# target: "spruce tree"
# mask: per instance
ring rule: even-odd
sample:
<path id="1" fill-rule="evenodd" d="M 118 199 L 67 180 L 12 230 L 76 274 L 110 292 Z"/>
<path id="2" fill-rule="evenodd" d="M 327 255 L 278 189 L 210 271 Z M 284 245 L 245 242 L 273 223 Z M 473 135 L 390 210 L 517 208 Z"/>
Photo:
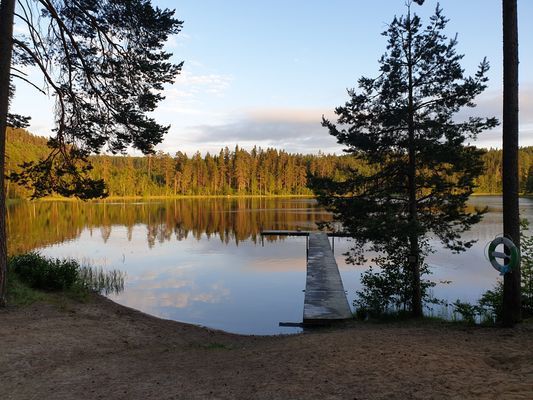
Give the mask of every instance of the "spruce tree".
<path id="1" fill-rule="evenodd" d="M 361 261 L 364 249 L 368 248 L 386 255 L 377 259 L 385 269 L 390 263 L 386 260 L 403 260 L 403 279 L 408 276 L 410 297 L 407 307 L 416 318 L 422 316 L 423 283 L 420 276 L 425 269 L 424 258 L 431 250 L 429 236 L 438 238 L 446 248 L 458 253 L 471 246 L 472 242 L 461 240 L 461 234 L 482 218 L 483 209 L 469 214 L 465 205 L 475 186 L 474 181 L 483 171 L 482 151 L 469 144 L 481 131 L 497 126 L 496 118 L 472 117 L 459 121 L 456 113 L 464 107 L 475 107 L 473 100 L 486 88 L 488 63 L 484 58 L 474 76 L 466 76 L 460 62 L 463 56 L 456 52 L 457 37 L 447 38 L 444 31 L 448 21 L 438 6 L 426 27 L 416 14 L 412 13 L 408 3 L 406 16 L 395 17 L 383 34 L 387 39 L 386 51 L 379 61 L 380 71 L 376 78 L 361 77 L 358 82 L 359 89 L 348 90 L 349 99 L 344 106 L 336 107 L 337 123 L 324 119 L 322 124 L 346 147 L 345 151 L 366 164 L 367 168 L 352 169 L 344 180 L 315 179 L 313 185 L 321 203 L 334 212 L 336 219 L 342 222 L 343 228 L 355 239 L 353 252 L 348 259 L 353 262 Z"/>

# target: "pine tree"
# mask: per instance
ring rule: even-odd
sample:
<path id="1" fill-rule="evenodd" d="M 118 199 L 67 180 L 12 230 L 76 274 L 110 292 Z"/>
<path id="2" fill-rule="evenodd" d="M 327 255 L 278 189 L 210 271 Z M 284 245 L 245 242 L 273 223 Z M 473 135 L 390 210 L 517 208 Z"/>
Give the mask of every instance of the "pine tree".
<path id="1" fill-rule="evenodd" d="M 92 168 L 87 162 L 90 153 L 98 153 L 106 147 L 114 153 L 123 151 L 130 146 L 142 150 L 145 154 L 152 153 L 154 145 L 160 143 L 168 128 L 159 124 L 149 115 L 163 98 L 161 92 L 165 85 L 172 82 L 182 66 L 169 62 L 171 55 L 162 48 L 169 36 L 180 31 L 182 22 L 174 18 L 174 11 L 155 7 L 147 0 L 29 0 L 17 2 L 13 0 L 0 0 L 0 176 L 4 177 L 5 135 L 7 124 L 23 125 L 26 119 L 8 114 L 9 100 L 13 93 L 12 80 L 19 79 L 28 82 L 44 93 L 49 89 L 56 101 L 56 124 L 55 137 L 49 140 L 50 155 L 42 161 L 26 163 L 24 171 L 13 176 L 19 183 L 32 185 L 35 198 L 53 192 L 63 195 L 84 198 L 100 197 L 106 194 L 104 181 L 91 179 L 86 173 Z M 4 185 L 0 185 L 0 305 L 5 303 L 6 244 L 5 229 L 5 200 Z M 23 70 L 30 65 L 39 70 L 45 83 L 44 90 L 28 80 Z M 14 22 L 19 29 L 13 34 Z"/>
<path id="2" fill-rule="evenodd" d="M 518 49 L 517 0 L 502 0 L 503 40 L 503 118 L 502 131 L 503 135 L 502 146 L 503 153 L 502 157 L 503 209 L 503 230 L 506 237 L 511 238 L 516 246 L 520 248 L 519 187 L 518 157 L 519 141 L 519 100 L 518 77 L 519 70 Z M 503 324 L 508 327 L 521 320 L 521 283 L 520 262 L 514 270 L 504 276 L 503 311 Z"/>
<path id="3" fill-rule="evenodd" d="M 423 286 L 420 271 L 425 270 L 424 257 L 431 249 L 427 239 L 430 234 L 436 236 L 444 246 L 455 252 L 463 251 L 473 243 L 460 240 L 460 234 L 481 219 L 482 209 L 471 214 L 466 211 L 465 204 L 474 187 L 474 180 L 483 172 L 482 151 L 468 144 L 479 132 L 497 125 L 496 118 L 471 118 L 458 122 L 455 115 L 462 107 L 474 107 L 473 99 L 486 88 L 488 64 L 486 60 L 482 61 L 474 77 L 465 76 L 460 63 L 463 56 L 456 53 L 457 38 L 448 39 L 443 32 L 448 22 L 439 6 L 425 28 L 420 18 L 412 13 L 408 4 L 407 16 L 395 17 L 383 34 L 387 39 L 387 50 L 380 60 L 380 75 L 376 78 L 361 77 L 358 82 L 359 90 L 348 90 L 349 101 L 335 111 L 338 116 L 337 124 L 325 119 L 322 123 L 340 143 L 347 146 L 346 151 L 366 166 L 351 169 L 344 179 L 315 179 L 313 185 L 321 202 L 334 212 L 336 219 L 342 222 L 345 230 L 355 239 L 355 246 L 349 260 L 353 262 L 361 261 L 365 244 L 375 251 L 389 253 L 389 260 L 401 253 L 405 265 L 403 271 L 411 283 L 409 308 L 415 318 L 422 315 Z"/>

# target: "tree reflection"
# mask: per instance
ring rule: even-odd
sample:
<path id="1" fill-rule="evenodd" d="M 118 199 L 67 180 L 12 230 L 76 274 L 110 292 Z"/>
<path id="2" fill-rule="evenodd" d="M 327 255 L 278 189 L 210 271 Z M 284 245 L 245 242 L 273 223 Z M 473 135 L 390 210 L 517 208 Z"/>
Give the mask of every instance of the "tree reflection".
<path id="1" fill-rule="evenodd" d="M 183 240 L 191 236 L 198 240 L 204 235 L 208 238 L 217 238 L 226 244 L 233 242 L 237 244 L 245 239 L 258 243 L 260 230 L 273 229 L 281 230 L 316 229 L 316 222 L 331 221 L 331 216 L 316 206 L 315 201 L 310 199 L 266 198 L 227 198 L 193 199 L 189 198 L 163 201 L 131 202 L 54 202 L 50 201 L 32 202 L 14 202 L 9 204 L 7 212 L 9 254 L 16 254 L 77 238 L 85 228 L 92 233 L 99 232 L 105 243 L 113 232 L 113 226 L 125 227 L 127 240 L 131 241 L 134 227 L 143 226 L 146 231 L 147 242 L 150 247 L 171 240 Z M 274 241 L 275 237 L 265 237 L 265 240 Z"/>

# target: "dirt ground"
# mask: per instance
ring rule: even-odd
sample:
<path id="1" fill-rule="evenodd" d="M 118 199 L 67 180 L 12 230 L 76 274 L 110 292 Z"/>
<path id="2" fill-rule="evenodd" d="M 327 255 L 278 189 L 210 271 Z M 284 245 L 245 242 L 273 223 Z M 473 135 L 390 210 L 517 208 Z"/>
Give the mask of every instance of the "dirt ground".
<path id="1" fill-rule="evenodd" d="M 326 329 L 290 336 L 259 337 L 234 335 L 152 317 L 96 296 L 88 303 L 68 302 L 60 306 L 42 303 L 23 308 L 0 309 L 0 399 L 322 399 L 533 399 L 533 328 L 530 323 L 514 329 L 470 328 L 444 323 L 392 323 L 388 324 L 352 323 L 333 329 Z"/>

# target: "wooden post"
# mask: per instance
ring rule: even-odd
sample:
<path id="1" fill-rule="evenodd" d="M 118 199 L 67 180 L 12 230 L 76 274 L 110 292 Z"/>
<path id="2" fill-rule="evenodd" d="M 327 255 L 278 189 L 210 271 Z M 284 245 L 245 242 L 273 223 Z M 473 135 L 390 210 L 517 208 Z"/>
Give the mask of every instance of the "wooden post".
<path id="1" fill-rule="evenodd" d="M 308 261 L 309 249 L 309 237 L 307 234 L 306 239 L 306 262 Z"/>

